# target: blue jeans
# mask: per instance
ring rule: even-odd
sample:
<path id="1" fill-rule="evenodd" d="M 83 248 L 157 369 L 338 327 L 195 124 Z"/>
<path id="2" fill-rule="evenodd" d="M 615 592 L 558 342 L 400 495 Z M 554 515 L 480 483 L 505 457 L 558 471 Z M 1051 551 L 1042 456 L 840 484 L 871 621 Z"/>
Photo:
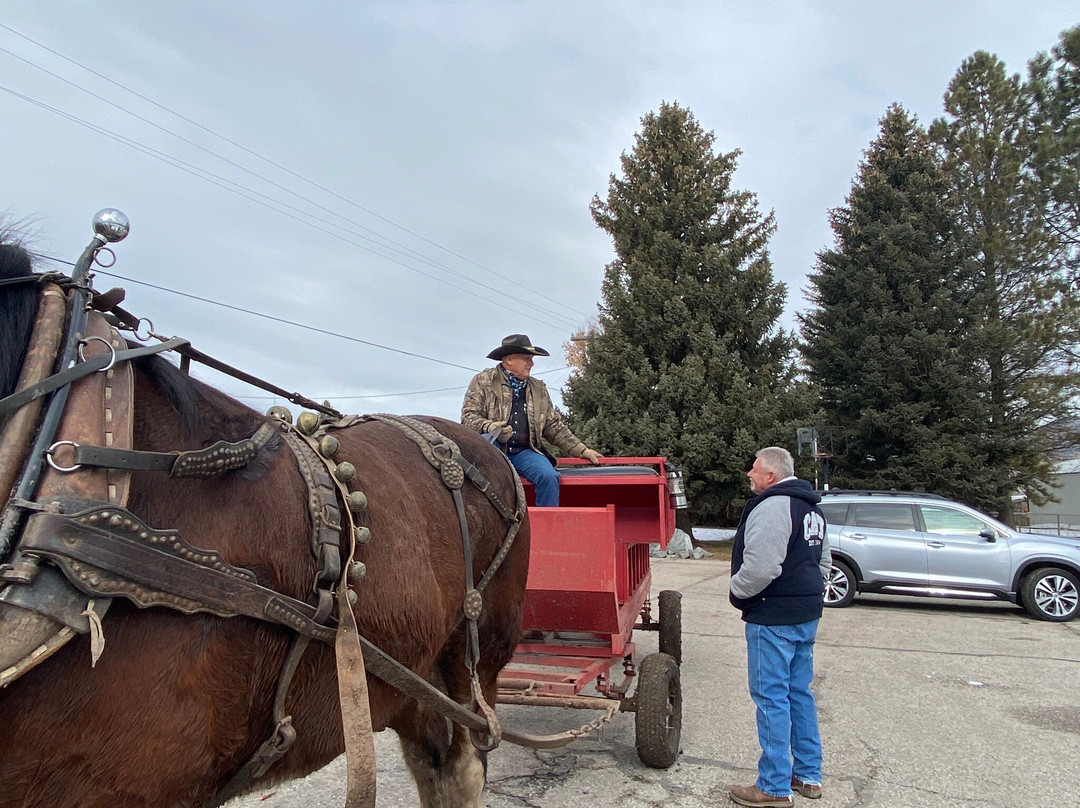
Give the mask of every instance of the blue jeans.
<path id="1" fill-rule="evenodd" d="M 525 449 L 509 456 L 510 462 L 521 476 L 530 481 L 535 486 L 536 500 L 536 507 L 557 507 L 559 503 L 559 473 L 546 456 L 532 449 Z"/>
<path id="2" fill-rule="evenodd" d="M 757 728 L 762 752 L 758 765 L 757 787 L 767 794 L 777 796 L 791 795 L 791 779 L 793 775 L 805 783 L 820 784 L 822 753 L 815 701 L 810 689 L 813 672 L 813 649 L 819 620 L 815 620 L 801 624 L 769 626 L 747 623 L 745 628 L 748 656 L 749 691 L 756 705 Z"/>

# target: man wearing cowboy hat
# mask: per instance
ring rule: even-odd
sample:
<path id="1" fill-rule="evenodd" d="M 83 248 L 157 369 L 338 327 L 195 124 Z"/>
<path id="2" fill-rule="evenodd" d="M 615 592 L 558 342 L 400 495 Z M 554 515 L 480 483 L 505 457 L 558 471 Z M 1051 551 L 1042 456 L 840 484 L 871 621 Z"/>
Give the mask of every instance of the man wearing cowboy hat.
<path id="1" fill-rule="evenodd" d="M 484 434 L 494 434 L 498 444 L 507 454 L 515 469 L 536 487 L 536 506 L 559 506 L 559 474 L 555 467 L 555 458 L 545 449 L 541 439 L 548 441 L 570 456 L 584 458 L 596 465 L 601 455 L 579 440 L 562 421 L 543 382 L 530 377 L 534 356 L 550 356 L 549 352 L 533 344 L 526 334 L 511 334 L 503 339 L 500 346 L 488 354 L 488 358 L 499 361 L 499 365 L 481 372 L 472 379 L 465 396 L 461 418 L 463 424 Z"/>

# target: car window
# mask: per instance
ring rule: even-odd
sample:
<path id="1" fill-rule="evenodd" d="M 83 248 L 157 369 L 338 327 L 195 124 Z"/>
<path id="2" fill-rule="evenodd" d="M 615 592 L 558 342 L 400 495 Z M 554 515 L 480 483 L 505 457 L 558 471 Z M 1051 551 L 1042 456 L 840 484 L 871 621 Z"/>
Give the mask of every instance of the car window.
<path id="1" fill-rule="evenodd" d="M 966 536 L 977 536 L 979 532 L 990 527 L 985 522 L 969 514 L 955 509 L 939 506 L 921 505 L 920 510 L 927 531 L 943 535 Z"/>
<path id="2" fill-rule="evenodd" d="M 841 526 L 845 524 L 848 507 L 847 503 L 824 502 L 819 505 L 828 525 Z"/>
<path id="3" fill-rule="evenodd" d="M 910 505 L 901 503 L 858 503 L 853 505 L 854 515 L 852 522 L 855 526 L 873 528 L 906 531 L 916 531 L 913 512 Z"/>

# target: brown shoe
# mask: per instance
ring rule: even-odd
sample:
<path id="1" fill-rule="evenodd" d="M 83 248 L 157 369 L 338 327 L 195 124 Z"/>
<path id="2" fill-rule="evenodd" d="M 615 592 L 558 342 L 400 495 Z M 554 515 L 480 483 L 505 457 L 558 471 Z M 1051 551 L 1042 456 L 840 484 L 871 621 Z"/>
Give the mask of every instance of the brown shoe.
<path id="1" fill-rule="evenodd" d="M 732 786 L 729 792 L 730 797 L 735 803 L 745 806 L 760 806 L 768 808 L 793 808 L 794 802 L 791 796 L 780 797 L 766 794 L 754 785 L 747 786 Z"/>
<path id="2" fill-rule="evenodd" d="M 805 783 L 799 779 L 793 776 L 791 782 L 791 786 L 794 791 L 809 799 L 819 799 L 822 795 L 822 790 L 820 785 L 816 784 Z"/>

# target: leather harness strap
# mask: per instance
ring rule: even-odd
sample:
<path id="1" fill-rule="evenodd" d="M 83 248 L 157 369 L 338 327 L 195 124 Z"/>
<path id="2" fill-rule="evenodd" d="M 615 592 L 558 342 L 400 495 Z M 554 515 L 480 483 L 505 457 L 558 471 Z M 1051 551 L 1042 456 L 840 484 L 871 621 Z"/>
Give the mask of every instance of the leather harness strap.
<path id="1" fill-rule="evenodd" d="M 32 387 L 47 377 L 55 363 L 63 332 L 63 325 L 66 314 L 66 300 L 60 288 L 53 284 L 48 284 L 41 290 L 35 321 L 16 388 L 16 392 Z M 0 436 L 0 493 L 11 491 L 35 432 L 43 403 L 40 399 L 16 411 L 4 424 Z M 0 558 L 5 554 L 0 545 Z"/>
<path id="2" fill-rule="evenodd" d="M 133 360 L 141 357 L 177 349 L 189 343 L 186 339 L 173 338 L 162 343 L 103 354 L 82 361 L 35 384 L 10 395 L 0 400 L 0 418 L 24 405 L 116 363 Z"/>
<path id="3" fill-rule="evenodd" d="M 375 413 L 364 418 L 394 425 L 415 443 L 432 466 L 437 469 L 454 502 L 461 534 L 464 561 L 465 591 L 462 610 L 467 621 L 465 663 L 469 672 L 472 695 L 487 724 L 485 731 L 469 729 L 471 741 L 476 748 L 486 752 L 497 747 L 501 739 L 502 730 L 495 712 L 485 699 L 480 685 L 477 667 L 480 657 L 478 622 L 483 607 L 482 590 L 503 561 L 519 530 L 524 514 L 524 495 L 519 478 L 514 474 L 518 496 L 518 510 L 512 514 L 495 494 L 492 487 L 479 471 L 463 457 L 457 444 L 429 424 L 409 417 Z M 474 587 L 472 547 L 461 488 L 466 478 L 466 464 L 473 470 L 468 478 L 496 507 L 511 523 L 498 551 L 482 577 L 481 584 Z"/>
<path id="4" fill-rule="evenodd" d="M 269 442 L 276 432 L 273 426 L 267 423 L 261 425 L 251 437 L 237 442 L 219 441 L 203 449 L 168 453 L 77 445 L 73 447 L 72 466 L 87 466 L 91 467 L 164 472 L 175 478 L 206 478 L 243 467 L 250 463 Z"/>

